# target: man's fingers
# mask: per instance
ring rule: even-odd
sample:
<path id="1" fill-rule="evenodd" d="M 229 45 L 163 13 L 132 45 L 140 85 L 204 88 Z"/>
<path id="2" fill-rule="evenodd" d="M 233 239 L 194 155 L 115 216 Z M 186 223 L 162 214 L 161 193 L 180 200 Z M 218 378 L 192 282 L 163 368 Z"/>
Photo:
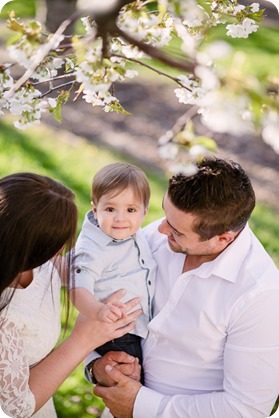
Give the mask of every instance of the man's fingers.
<path id="1" fill-rule="evenodd" d="M 107 353 L 106 353 L 104 357 L 106 356 L 108 360 L 112 361 L 116 364 L 117 363 L 132 363 L 137 360 L 136 359 L 136 358 L 130 355 L 125 352 L 121 351 L 111 351 Z"/>
<path id="2" fill-rule="evenodd" d="M 114 367 L 110 365 L 106 365 L 105 367 L 105 371 L 109 378 L 116 384 L 120 382 L 124 382 L 126 378 L 127 377 Z M 95 395 L 104 398 L 105 400 L 109 393 L 108 388 L 97 384 L 94 389 L 93 391 Z M 113 387 L 109 388 L 112 389 L 112 388 Z"/>
<path id="3" fill-rule="evenodd" d="M 118 383 L 124 380 L 125 380 L 126 376 L 120 371 L 110 365 L 106 365 L 105 368 L 105 370 L 109 377 L 116 383 Z"/>

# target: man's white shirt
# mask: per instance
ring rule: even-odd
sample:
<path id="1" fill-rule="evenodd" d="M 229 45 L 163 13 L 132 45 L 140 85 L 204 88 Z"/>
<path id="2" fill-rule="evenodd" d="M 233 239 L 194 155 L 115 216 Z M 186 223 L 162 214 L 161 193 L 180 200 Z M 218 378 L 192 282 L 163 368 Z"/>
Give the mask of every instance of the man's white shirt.
<path id="1" fill-rule="evenodd" d="M 145 387 L 141 388 L 137 396 L 133 413 L 133 418 L 262 418 L 268 416 L 279 392 L 279 272 L 273 262 L 247 225 L 235 241 L 212 262 L 205 263 L 198 268 L 181 274 L 186 255 L 172 252 L 167 243 L 167 237 L 157 231 L 160 220 L 145 228 L 145 233 L 158 267 L 154 304 L 154 318 L 149 324 L 149 334 L 143 345 Z"/>

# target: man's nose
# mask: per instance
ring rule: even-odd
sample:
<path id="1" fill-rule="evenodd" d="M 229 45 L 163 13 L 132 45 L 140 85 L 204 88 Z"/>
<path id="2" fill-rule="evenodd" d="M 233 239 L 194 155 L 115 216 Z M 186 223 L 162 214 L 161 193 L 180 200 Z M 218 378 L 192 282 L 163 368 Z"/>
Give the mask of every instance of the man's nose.
<path id="1" fill-rule="evenodd" d="M 171 230 L 165 218 L 158 227 L 158 231 L 163 234 L 168 235 L 171 233 Z"/>

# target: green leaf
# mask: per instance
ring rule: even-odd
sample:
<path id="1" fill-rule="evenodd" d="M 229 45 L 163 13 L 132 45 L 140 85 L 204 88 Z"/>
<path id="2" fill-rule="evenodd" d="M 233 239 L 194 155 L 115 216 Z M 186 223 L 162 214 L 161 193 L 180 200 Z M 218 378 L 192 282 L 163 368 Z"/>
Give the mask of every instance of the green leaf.
<path id="1" fill-rule="evenodd" d="M 59 101 L 57 105 L 53 110 L 53 112 L 54 118 L 57 122 L 61 124 L 62 118 L 62 103 L 60 102 Z"/>
<path id="2" fill-rule="evenodd" d="M 206 0 L 197 0 L 197 3 L 207 12 L 209 16 L 212 16 L 212 9 L 211 11 L 210 3 Z"/>
<path id="3" fill-rule="evenodd" d="M 205 147 L 208 150 L 213 152 L 217 150 L 217 145 L 215 140 L 209 137 L 205 136 L 198 136 L 193 140 L 193 144 L 197 145 L 201 145 Z"/>

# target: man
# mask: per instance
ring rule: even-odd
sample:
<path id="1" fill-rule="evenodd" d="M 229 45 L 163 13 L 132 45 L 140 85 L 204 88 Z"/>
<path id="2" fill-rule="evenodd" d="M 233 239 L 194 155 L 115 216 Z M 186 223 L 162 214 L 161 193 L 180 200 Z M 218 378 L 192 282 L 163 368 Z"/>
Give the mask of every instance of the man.
<path id="1" fill-rule="evenodd" d="M 269 416 L 279 391 L 279 271 L 250 229 L 247 222 L 255 206 L 255 195 L 249 179 L 238 163 L 213 158 L 204 160 L 197 165 L 197 173 L 191 176 L 180 174 L 172 178 L 163 201 L 163 207 L 166 217 L 161 223 L 154 223 L 146 228 L 146 235 L 158 265 L 154 303 L 154 317 L 149 325 L 149 334 L 143 346 L 145 386 L 125 374 L 136 374 L 136 363 L 122 354 L 110 353 L 96 361 L 92 370 L 99 383 L 94 390 L 95 395 L 102 397 L 113 415 L 119 418 L 262 418 Z M 126 363 L 121 371 L 114 365 L 118 362 Z M 113 387 L 104 387 L 113 383 Z"/>

